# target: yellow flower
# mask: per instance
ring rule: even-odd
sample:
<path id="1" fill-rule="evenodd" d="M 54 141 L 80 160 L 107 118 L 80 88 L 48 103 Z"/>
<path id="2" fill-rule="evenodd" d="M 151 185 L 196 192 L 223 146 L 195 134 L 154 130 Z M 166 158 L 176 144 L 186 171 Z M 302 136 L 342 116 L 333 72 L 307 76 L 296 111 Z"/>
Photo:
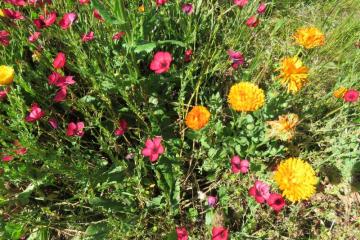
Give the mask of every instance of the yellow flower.
<path id="1" fill-rule="evenodd" d="M 34 62 L 39 62 L 41 57 L 41 52 L 37 50 L 35 50 L 32 55 L 32 58 Z"/>
<path id="2" fill-rule="evenodd" d="M 12 83 L 14 78 L 15 73 L 13 68 L 9 66 L 1 65 L 0 68 L 0 86 L 3 85 L 8 85 Z"/>
<path id="3" fill-rule="evenodd" d="M 278 167 L 274 175 L 274 178 L 280 189 L 284 192 L 281 194 L 291 201 L 294 202 L 302 200 L 308 199 L 316 192 L 315 185 L 317 184 L 318 180 L 313 169 L 311 165 L 298 158 L 290 158 L 281 162 Z"/>
<path id="4" fill-rule="evenodd" d="M 0 16 L 2 17 L 6 16 L 5 15 L 2 9 L 0 9 Z"/>
<path id="5" fill-rule="evenodd" d="M 192 109 L 187 115 L 185 119 L 185 122 L 188 127 L 194 130 L 198 130 L 206 126 L 206 125 L 209 121 L 210 117 L 210 113 L 207 109 L 206 107 L 200 106 L 196 106 L 192 108 Z"/>
<path id="6" fill-rule="evenodd" d="M 333 96 L 336 98 L 343 98 L 344 94 L 347 92 L 347 88 L 346 88 L 342 86 L 340 87 L 335 91 L 334 90 Z"/>
<path id="7" fill-rule="evenodd" d="M 235 84 L 232 86 L 228 95 L 228 102 L 231 108 L 237 111 L 254 111 L 258 109 L 264 105 L 265 99 L 264 91 L 254 84 L 253 83 L 245 82 L 242 82 Z"/>
<path id="8" fill-rule="evenodd" d="M 305 84 L 308 80 L 308 73 L 309 69 L 305 66 L 303 64 L 300 59 L 296 56 L 292 57 L 287 57 L 283 59 L 282 60 L 280 64 L 280 69 L 279 67 L 280 75 L 276 78 L 280 80 L 281 84 L 285 86 L 287 86 L 287 92 L 297 93 Z"/>
<path id="9" fill-rule="evenodd" d="M 299 118 L 297 114 L 294 114 L 290 113 L 290 114 L 279 116 L 279 120 L 269 121 L 266 123 L 271 127 L 269 132 L 268 133 L 270 137 L 274 137 L 283 141 L 288 141 L 292 139 L 295 133 L 295 128 L 299 122 Z"/>
<path id="10" fill-rule="evenodd" d="M 139 12 L 143 13 L 145 10 L 144 4 L 143 4 L 139 6 L 138 9 Z"/>
<path id="11" fill-rule="evenodd" d="M 325 37 L 323 33 L 318 29 L 314 27 L 304 27 L 300 28 L 295 32 L 293 36 L 297 44 L 309 49 L 324 45 L 325 41 Z"/>

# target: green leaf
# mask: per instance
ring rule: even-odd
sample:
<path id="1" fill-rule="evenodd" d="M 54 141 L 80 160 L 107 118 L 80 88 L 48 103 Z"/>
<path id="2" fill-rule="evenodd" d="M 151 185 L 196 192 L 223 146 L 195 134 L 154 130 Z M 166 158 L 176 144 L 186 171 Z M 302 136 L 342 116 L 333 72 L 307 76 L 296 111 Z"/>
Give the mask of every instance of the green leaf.
<path id="1" fill-rule="evenodd" d="M 153 43 L 149 43 L 138 45 L 136 45 L 134 51 L 136 53 L 144 52 L 149 53 L 154 49 L 156 48 L 156 43 L 152 42 Z"/>
<path id="2" fill-rule="evenodd" d="M 176 40 L 161 40 L 163 41 L 158 41 L 158 44 L 168 44 L 166 43 L 177 45 L 185 48 L 186 46 L 187 45 L 183 42 Z"/>
<path id="3" fill-rule="evenodd" d="M 49 238 L 49 233 L 48 229 L 42 228 L 44 229 L 37 229 L 33 232 L 31 233 L 27 239 L 28 240 L 48 240 Z"/>
<path id="4" fill-rule="evenodd" d="M 92 0 L 91 3 L 93 8 L 97 9 L 102 17 L 104 18 L 107 23 L 114 24 L 120 24 L 118 25 L 124 24 L 124 21 L 123 21 L 119 19 L 114 18 L 116 17 L 111 16 L 110 12 L 103 6 L 105 5 L 101 3 L 97 0 Z"/>
<path id="5" fill-rule="evenodd" d="M 106 223 L 99 223 L 97 224 L 93 224 L 89 226 L 86 230 L 85 235 L 86 233 L 86 240 L 91 240 L 106 239 L 107 233 L 108 235 L 109 228 Z"/>
<path id="6" fill-rule="evenodd" d="M 18 240 L 22 235 L 23 230 L 23 226 L 19 224 L 8 222 L 5 226 L 5 234 L 9 237 L 5 239 L 7 239 Z"/>

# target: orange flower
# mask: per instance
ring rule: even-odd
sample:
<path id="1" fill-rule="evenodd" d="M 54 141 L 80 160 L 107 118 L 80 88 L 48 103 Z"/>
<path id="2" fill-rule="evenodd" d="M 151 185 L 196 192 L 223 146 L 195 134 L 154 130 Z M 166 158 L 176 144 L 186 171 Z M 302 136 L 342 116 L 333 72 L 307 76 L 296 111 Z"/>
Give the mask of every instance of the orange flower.
<path id="1" fill-rule="evenodd" d="M 288 141 L 292 139 L 295 133 L 295 128 L 299 122 L 299 118 L 298 115 L 294 114 L 290 114 L 279 116 L 279 120 L 269 121 L 267 123 L 270 127 L 268 134 L 270 137 L 274 137 L 283 141 Z"/>
<path id="2" fill-rule="evenodd" d="M 187 115 L 185 119 L 185 122 L 188 128 L 195 130 L 198 130 L 206 126 L 206 125 L 209 121 L 210 117 L 210 113 L 207 109 L 206 107 L 200 106 L 196 106 L 192 108 L 192 109 Z"/>
<path id="3" fill-rule="evenodd" d="M 343 97 L 347 90 L 347 88 L 346 88 L 342 86 L 340 87 L 336 90 L 333 92 L 333 96 L 336 98 L 343 98 Z"/>
<path id="4" fill-rule="evenodd" d="M 143 4 L 139 6 L 138 9 L 139 12 L 143 13 L 145 10 L 144 4 Z"/>
<path id="5" fill-rule="evenodd" d="M 323 33 L 318 29 L 314 27 L 301 27 L 303 28 L 299 28 L 293 36 L 297 44 L 303 46 L 304 48 L 309 49 L 324 45 L 325 41 L 325 37 Z"/>

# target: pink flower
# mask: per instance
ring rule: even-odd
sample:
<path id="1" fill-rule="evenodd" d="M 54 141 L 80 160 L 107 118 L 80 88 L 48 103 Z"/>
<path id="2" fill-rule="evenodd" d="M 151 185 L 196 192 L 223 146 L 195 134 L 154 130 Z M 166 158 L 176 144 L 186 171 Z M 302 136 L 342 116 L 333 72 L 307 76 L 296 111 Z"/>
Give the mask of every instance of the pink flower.
<path id="1" fill-rule="evenodd" d="M 89 32 L 83 35 L 82 38 L 82 42 L 86 42 L 90 41 L 94 39 L 94 32 L 90 31 L 92 32 Z"/>
<path id="2" fill-rule="evenodd" d="M 178 240 L 188 240 L 188 233 L 185 227 L 176 227 L 177 239 Z"/>
<path id="3" fill-rule="evenodd" d="M 264 14 L 266 10 L 266 4 L 262 2 L 259 4 L 259 5 L 257 10 L 258 14 Z"/>
<path id="4" fill-rule="evenodd" d="M 85 4 L 89 4 L 90 2 L 90 0 L 79 0 L 79 2 L 81 5 Z"/>
<path id="5" fill-rule="evenodd" d="M 193 53 L 194 52 L 190 49 L 188 49 L 185 51 L 185 55 L 184 60 L 186 62 L 190 62 L 191 61 L 191 57 Z"/>
<path id="6" fill-rule="evenodd" d="M 63 29 L 65 30 L 69 28 L 73 23 L 76 19 L 77 18 L 77 14 L 75 13 L 66 13 L 59 22 L 59 26 Z"/>
<path id="7" fill-rule="evenodd" d="M 69 136 L 78 136 L 82 137 L 84 134 L 84 126 L 85 128 L 84 122 L 80 122 L 74 123 L 75 122 L 70 122 L 68 125 L 66 135 Z"/>
<path id="8" fill-rule="evenodd" d="M 9 9 L 2 9 L 3 12 L 5 16 L 11 19 L 16 20 L 23 20 L 24 18 L 24 17 L 21 12 Z"/>
<path id="9" fill-rule="evenodd" d="M 234 4 L 242 8 L 243 7 L 248 4 L 248 0 L 234 0 Z"/>
<path id="10" fill-rule="evenodd" d="M 163 5 L 169 0 L 156 0 L 156 5 L 158 6 Z"/>
<path id="11" fill-rule="evenodd" d="M 248 20 L 247 18 L 246 25 L 251 28 L 252 26 L 253 28 L 256 27 L 259 23 L 259 19 L 254 15 L 255 16 L 251 16 Z"/>
<path id="12" fill-rule="evenodd" d="M 46 17 L 42 15 L 40 15 L 38 19 L 34 19 L 33 21 L 37 28 L 37 29 L 41 29 L 45 27 L 48 27 L 55 23 L 57 16 L 56 12 L 50 12 Z"/>
<path id="13" fill-rule="evenodd" d="M 56 119 L 54 118 L 50 118 L 48 121 L 48 122 L 53 129 L 57 129 L 58 127 L 58 123 Z"/>
<path id="14" fill-rule="evenodd" d="M 270 189 L 269 185 L 258 180 L 256 180 L 254 186 L 249 189 L 249 195 L 255 198 L 255 200 L 259 203 L 263 203 L 268 199 L 270 195 L 269 190 Z"/>
<path id="15" fill-rule="evenodd" d="M 157 74 L 161 74 L 167 72 L 170 68 L 171 63 L 173 59 L 172 60 L 172 56 L 169 52 L 165 52 L 159 51 L 154 56 L 150 65 L 150 69 L 153 71 Z"/>
<path id="16" fill-rule="evenodd" d="M 20 148 L 15 150 L 15 153 L 18 155 L 25 155 L 27 152 L 27 148 L 23 147 Z"/>
<path id="17" fill-rule="evenodd" d="M 182 10 L 185 14 L 189 15 L 193 13 L 193 5 L 189 3 L 190 4 L 183 4 L 182 6 Z"/>
<path id="18" fill-rule="evenodd" d="M 119 32 L 113 35 L 112 40 L 120 40 L 123 36 L 124 34 L 125 36 L 125 32 L 121 31 L 123 32 Z"/>
<path id="19" fill-rule="evenodd" d="M 228 238 L 229 232 L 228 234 L 228 229 L 224 227 L 213 227 L 212 230 L 212 240 L 227 240 Z"/>
<path id="20" fill-rule="evenodd" d="M 0 33 L 0 43 L 4 46 L 8 46 L 10 42 L 9 38 L 10 34 L 10 33 L 4 30 L 1 30 Z"/>
<path id="21" fill-rule="evenodd" d="M 149 158 L 151 162 L 151 163 L 155 163 L 159 157 L 159 155 L 163 154 L 165 150 L 161 143 L 162 139 L 162 137 L 158 136 L 156 137 L 155 137 L 151 140 L 152 139 L 147 139 L 145 143 L 145 148 L 143 148 L 142 153 L 142 155 Z"/>
<path id="22" fill-rule="evenodd" d="M 48 77 L 48 84 L 50 85 L 54 85 L 58 87 L 62 87 L 75 84 L 76 83 L 72 76 L 63 76 L 60 74 L 56 72 L 52 72 Z"/>
<path id="23" fill-rule="evenodd" d="M 37 7 L 40 7 L 38 6 L 43 7 L 46 3 L 48 4 L 52 4 L 52 0 L 28 0 L 28 3 Z"/>
<path id="24" fill-rule="evenodd" d="M 128 123 L 125 121 L 127 120 L 121 119 L 119 121 L 119 127 L 115 130 L 115 134 L 116 136 L 120 136 L 124 134 L 128 128 Z"/>
<path id="25" fill-rule="evenodd" d="M 93 12 L 93 16 L 100 21 L 103 22 L 105 21 L 103 17 L 102 17 L 97 9 L 94 9 Z"/>
<path id="26" fill-rule="evenodd" d="M 53 100 L 55 101 L 53 102 L 61 102 L 65 101 L 67 94 L 67 86 L 62 86 L 57 92 Z"/>
<path id="27" fill-rule="evenodd" d="M 53 62 L 53 66 L 55 69 L 59 69 L 63 68 L 66 62 L 66 57 L 64 53 L 60 52 L 59 52 Z"/>
<path id="28" fill-rule="evenodd" d="M 26 116 L 25 120 L 28 122 L 34 122 L 38 120 L 44 116 L 45 114 L 45 112 L 39 107 L 37 103 L 33 103 L 31 106 L 30 113 L 28 116 Z"/>
<path id="29" fill-rule="evenodd" d="M 354 102 L 358 101 L 359 96 L 359 92 L 358 91 L 353 89 L 349 89 L 344 95 L 344 97 L 343 97 L 346 102 Z"/>
<path id="30" fill-rule="evenodd" d="M 40 37 L 41 33 L 39 32 L 34 32 L 34 33 L 30 35 L 28 39 L 30 43 L 34 42 Z"/>
<path id="31" fill-rule="evenodd" d="M 22 7 L 26 5 L 26 1 L 24 0 L 4 0 L 4 2 L 11 4 L 14 6 L 20 6 Z"/>
<path id="32" fill-rule="evenodd" d="M 283 198 L 280 194 L 274 193 L 272 193 L 267 200 L 268 205 L 277 213 L 278 212 L 285 206 L 285 202 Z"/>
<path id="33" fill-rule="evenodd" d="M 230 49 L 230 50 L 227 51 L 228 56 L 229 54 L 229 59 L 232 63 L 233 70 L 234 69 L 238 69 L 238 67 L 244 64 L 245 60 L 245 59 L 241 52 L 234 51 Z"/>
<path id="34" fill-rule="evenodd" d="M 244 174 L 248 172 L 249 166 L 249 161 L 247 160 L 241 160 L 239 156 L 233 156 L 231 159 L 231 168 L 232 172 L 236 174 L 239 173 L 239 172 Z"/>
<path id="35" fill-rule="evenodd" d="M 7 162 L 11 161 L 12 159 L 13 161 L 13 156 L 7 155 L 2 157 L 2 161 Z"/>
<path id="36" fill-rule="evenodd" d="M 1 90 L 0 93 L 0 101 L 4 100 L 7 96 L 7 95 L 10 91 L 10 87 L 8 87 L 4 90 Z"/>
<path id="37" fill-rule="evenodd" d="M 218 200 L 216 196 L 208 196 L 207 201 L 208 199 L 208 205 L 211 207 L 215 207 L 215 205 L 216 205 Z"/>

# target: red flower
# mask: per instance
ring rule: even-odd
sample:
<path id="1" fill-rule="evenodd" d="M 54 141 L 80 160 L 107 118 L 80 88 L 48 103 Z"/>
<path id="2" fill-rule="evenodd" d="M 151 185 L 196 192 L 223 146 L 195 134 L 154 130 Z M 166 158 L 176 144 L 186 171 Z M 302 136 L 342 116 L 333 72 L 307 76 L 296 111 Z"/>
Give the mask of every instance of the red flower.
<path id="1" fill-rule="evenodd" d="M 1 90 L 0 93 L 0 101 L 4 100 L 7 96 L 7 95 L 10 91 L 10 87 L 8 87 L 4 90 Z"/>
<path id="2" fill-rule="evenodd" d="M 244 64 L 245 60 L 245 59 L 241 52 L 234 51 L 230 49 L 230 50 L 227 51 L 227 53 L 229 57 L 229 59 L 232 63 L 233 70 L 234 69 L 238 69 L 238 67 Z"/>
<path id="3" fill-rule="evenodd" d="M 156 5 L 158 6 L 163 5 L 169 0 L 156 0 Z"/>
<path id="4" fill-rule="evenodd" d="M 56 119 L 54 118 L 50 118 L 48 121 L 48 122 L 53 129 L 57 129 L 58 127 L 58 123 Z"/>
<path id="5" fill-rule="evenodd" d="M 183 4 L 182 6 L 182 10 L 185 14 L 189 15 L 193 13 L 193 5 L 189 3 L 190 4 Z"/>
<path id="6" fill-rule="evenodd" d="M 249 166 L 249 161 L 247 160 L 241 160 L 239 156 L 233 156 L 231 159 L 231 168 L 232 172 L 236 174 L 240 172 L 245 174 L 246 173 L 248 172 Z"/>
<path id="7" fill-rule="evenodd" d="M 57 92 L 53 100 L 55 101 L 53 102 L 61 102 L 65 101 L 67 94 L 67 86 L 62 86 Z"/>
<path id="8" fill-rule="evenodd" d="M 86 42 L 90 41 L 94 39 L 94 32 L 90 31 L 92 32 L 89 32 L 83 35 L 82 38 L 82 42 Z"/>
<path id="9" fill-rule="evenodd" d="M 172 60 L 172 56 L 169 52 L 165 52 L 159 51 L 154 56 L 149 68 L 157 74 L 159 74 L 167 72 L 169 70 Z"/>
<path id="10" fill-rule="evenodd" d="M 34 42 L 40 37 L 41 33 L 39 32 L 34 32 L 34 33 L 30 35 L 28 39 L 30 43 Z"/>
<path id="11" fill-rule="evenodd" d="M 119 32 L 113 35 L 112 40 L 120 40 L 123 36 L 124 34 L 125 36 L 125 32 L 121 31 L 123 32 Z"/>
<path id="12" fill-rule="evenodd" d="M 75 84 L 76 83 L 72 76 L 65 76 L 65 77 L 60 74 L 56 72 L 53 72 L 48 78 L 48 84 L 50 85 L 54 85 L 58 87 L 62 87 Z"/>
<path id="13" fill-rule="evenodd" d="M 66 62 L 66 57 L 64 53 L 60 52 L 59 52 L 53 62 L 53 66 L 55 69 L 59 69 L 63 68 Z"/>
<path id="14" fill-rule="evenodd" d="M 8 46 L 10 42 L 9 38 L 10 34 L 10 33 L 4 30 L 1 30 L 0 33 L 0 43 L 5 46 Z"/>
<path id="15" fill-rule="evenodd" d="M 224 227 L 213 227 L 212 230 L 212 240 L 227 240 L 228 238 L 228 229 Z"/>
<path id="16" fill-rule="evenodd" d="M 75 13 L 66 13 L 59 22 L 59 26 L 63 29 L 65 30 L 69 28 L 73 23 L 76 19 L 77 18 L 77 14 Z"/>
<path id="17" fill-rule="evenodd" d="M 80 137 L 84 135 L 84 126 L 85 128 L 84 122 L 80 122 L 74 123 L 75 122 L 70 122 L 68 125 L 66 135 L 69 136 L 80 136 Z"/>
<path id="18" fill-rule="evenodd" d="M 52 4 L 52 0 L 28 0 L 28 3 L 37 7 L 40 6 L 42 6 L 47 3 L 48 4 Z"/>
<path id="19" fill-rule="evenodd" d="M 102 22 L 105 21 L 103 17 L 102 17 L 97 9 L 94 9 L 93 12 L 93 16 L 98 19 L 98 20 Z"/>
<path id="20" fill-rule="evenodd" d="M 242 8 L 246 5 L 248 4 L 248 0 L 234 0 L 234 4 L 240 7 L 241 8 Z"/>
<path id="21" fill-rule="evenodd" d="M 177 227 L 176 230 L 177 236 L 177 240 L 188 240 L 188 233 L 185 227 Z"/>
<path id="22" fill-rule="evenodd" d="M 21 12 L 12 10 L 10 9 L 4 9 L 2 10 L 5 16 L 11 19 L 18 20 L 23 20 L 24 18 L 24 17 Z"/>
<path id="23" fill-rule="evenodd" d="M 267 184 L 260 181 L 256 180 L 254 186 L 249 189 L 249 195 L 255 198 L 255 200 L 259 203 L 263 203 L 268 199 L 270 195 L 269 191 L 270 187 Z"/>
<path id="24" fill-rule="evenodd" d="M 116 136 L 120 136 L 124 134 L 128 128 L 128 123 L 125 121 L 127 120 L 121 119 L 119 121 L 119 127 L 115 130 L 115 134 Z"/>
<path id="25" fill-rule="evenodd" d="M 21 7 L 26 5 L 26 1 L 24 0 L 4 0 L 4 2 L 11 4 L 14 6 L 21 6 Z"/>
<path id="26" fill-rule="evenodd" d="M 190 49 L 188 49 L 185 51 L 185 55 L 184 60 L 186 62 L 190 62 L 191 61 L 191 57 L 193 53 L 194 52 Z"/>
<path id="27" fill-rule="evenodd" d="M 253 16 L 252 16 L 246 21 L 246 25 L 249 27 L 255 27 L 259 24 L 259 20 L 255 15 Z"/>
<path id="28" fill-rule="evenodd" d="M 42 15 L 40 15 L 38 19 L 34 19 L 33 21 L 37 28 L 37 29 L 41 29 L 45 27 L 48 27 L 55 23 L 55 22 L 57 18 L 57 13 L 55 12 L 50 12 L 46 17 Z"/>
<path id="29" fill-rule="evenodd" d="M 79 2 L 81 5 L 85 4 L 89 4 L 90 2 L 90 0 L 79 0 Z"/>
<path id="30" fill-rule="evenodd" d="M 34 122 L 38 120 L 44 116 L 45 114 L 45 112 L 39 107 L 37 103 L 33 103 L 31 106 L 30 113 L 28 116 L 26 116 L 25 120 L 28 122 Z"/>
<path id="31" fill-rule="evenodd" d="M 271 193 L 267 201 L 268 205 L 276 212 L 278 212 L 285 206 L 285 202 L 283 198 L 280 194 L 275 193 Z"/>
<path id="32" fill-rule="evenodd" d="M 159 157 L 159 155 L 163 154 L 165 150 L 161 143 L 162 139 L 162 137 L 158 136 L 152 139 L 147 139 L 145 143 L 145 147 L 142 151 L 142 155 L 149 158 L 151 162 L 151 163 L 155 163 Z"/>
<path id="33" fill-rule="evenodd" d="M 7 155 L 2 157 L 2 161 L 7 162 L 11 161 L 12 159 L 13 161 L 13 156 Z"/>
<path id="34" fill-rule="evenodd" d="M 259 5 L 257 10 L 258 14 L 264 14 L 266 10 L 266 4 L 262 2 L 263 3 L 259 3 L 261 4 Z"/>
<path id="35" fill-rule="evenodd" d="M 359 96 L 359 92 L 358 91 L 353 89 L 349 89 L 344 95 L 344 97 L 343 97 L 346 102 L 354 102 L 358 101 Z"/>

